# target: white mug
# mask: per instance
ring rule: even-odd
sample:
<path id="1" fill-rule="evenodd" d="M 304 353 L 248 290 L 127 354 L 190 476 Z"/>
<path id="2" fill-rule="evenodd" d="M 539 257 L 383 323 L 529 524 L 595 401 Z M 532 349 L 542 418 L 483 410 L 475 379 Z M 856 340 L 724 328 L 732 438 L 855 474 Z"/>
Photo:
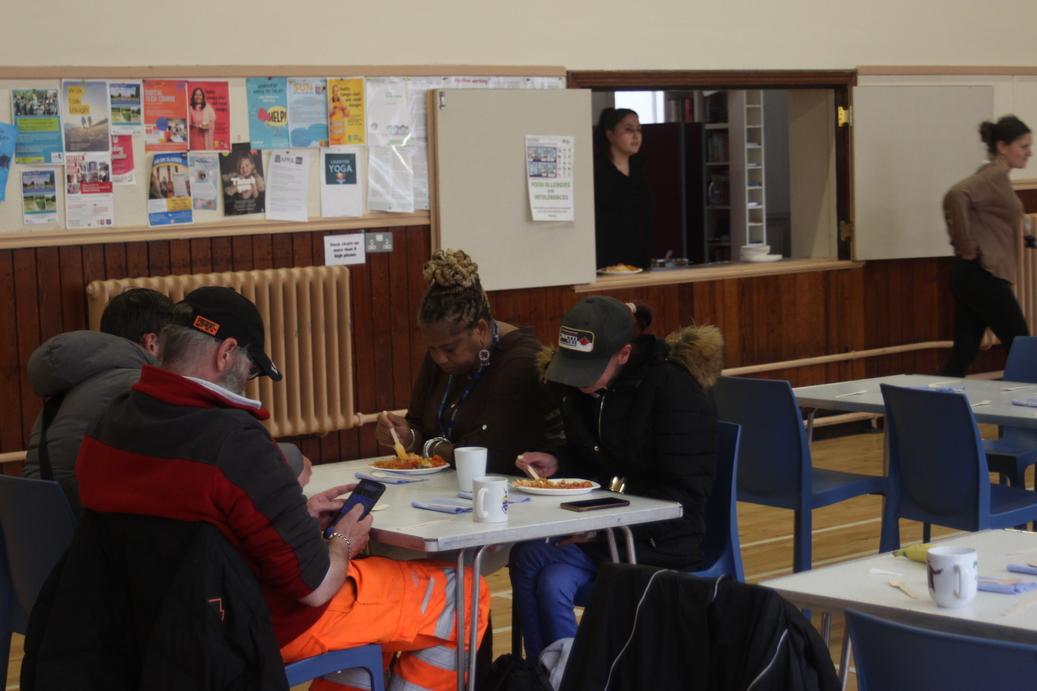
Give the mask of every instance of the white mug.
<path id="1" fill-rule="evenodd" d="M 473 479 L 486 476 L 487 451 L 486 447 L 458 447 L 453 450 L 458 483 L 461 491 L 473 492 Z"/>
<path id="2" fill-rule="evenodd" d="M 478 477 L 473 480 L 473 521 L 492 523 L 506 522 L 508 518 L 508 479 L 501 477 L 487 476 L 489 477 Z"/>
<path id="3" fill-rule="evenodd" d="M 978 562 L 975 548 L 947 547 L 931 547 L 927 552 L 928 584 L 930 595 L 939 607 L 954 608 L 966 606 L 975 598 L 977 592 Z"/>

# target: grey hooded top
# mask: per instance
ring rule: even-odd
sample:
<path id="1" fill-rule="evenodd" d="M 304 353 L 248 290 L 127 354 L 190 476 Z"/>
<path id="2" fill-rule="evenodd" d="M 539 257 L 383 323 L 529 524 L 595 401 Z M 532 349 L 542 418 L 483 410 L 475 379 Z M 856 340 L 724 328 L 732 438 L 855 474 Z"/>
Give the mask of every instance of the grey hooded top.
<path id="1" fill-rule="evenodd" d="M 77 516 L 81 511 L 75 474 L 75 461 L 81 443 L 90 425 L 117 395 L 126 391 L 139 380 L 141 368 L 146 364 L 155 364 L 155 359 L 140 346 L 125 338 L 95 331 L 74 331 L 61 334 L 46 341 L 33 352 L 28 363 L 28 379 L 36 394 L 43 397 L 67 393 L 47 434 L 48 451 L 55 479 L 60 483 Z M 34 423 L 28 446 L 24 477 L 40 477 L 38 450 L 42 413 Z"/>

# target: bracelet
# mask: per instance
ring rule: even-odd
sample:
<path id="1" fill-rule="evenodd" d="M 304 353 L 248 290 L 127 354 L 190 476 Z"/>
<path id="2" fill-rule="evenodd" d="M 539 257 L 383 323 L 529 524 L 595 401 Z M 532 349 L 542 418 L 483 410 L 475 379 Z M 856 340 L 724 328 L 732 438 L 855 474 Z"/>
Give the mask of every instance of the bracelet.
<path id="1" fill-rule="evenodd" d="M 336 538 L 340 539 L 345 542 L 346 548 L 346 555 L 347 559 L 351 559 L 351 539 L 347 535 L 337 532 L 332 532 L 328 538 L 328 542 Z"/>
<path id="2" fill-rule="evenodd" d="M 432 452 L 436 445 L 445 442 L 449 443 L 449 440 L 441 436 L 437 436 L 425 441 L 422 450 L 422 455 L 425 457 L 431 457 Z"/>

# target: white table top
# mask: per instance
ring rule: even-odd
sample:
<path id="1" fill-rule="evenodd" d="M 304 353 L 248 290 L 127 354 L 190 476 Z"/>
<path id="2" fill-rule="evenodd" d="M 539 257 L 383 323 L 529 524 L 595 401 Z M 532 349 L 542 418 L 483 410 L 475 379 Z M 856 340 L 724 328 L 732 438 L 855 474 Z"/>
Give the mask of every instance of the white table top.
<path id="1" fill-rule="evenodd" d="M 798 606 L 838 612 L 850 608 L 907 623 L 958 633 L 1037 644 L 1037 590 L 1015 595 L 1008 595 L 981 591 L 969 606 L 957 609 L 939 609 L 928 594 L 926 565 L 887 553 L 810 570 L 761 582 Z M 1037 576 L 1006 572 L 1005 564 L 1037 561 L 1037 533 L 1012 530 L 989 530 L 941 539 L 939 544 L 969 547 L 977 549 L 980 576 L 1000 578 L 1021 578 L 1024 582 L 1037 581 Z M 913 599 L 889 584 L 890 575 L 869 572 L 870 568 L 896 572 L 918 599 Z"/>
<path id="2" fill-rule="evenodd" d="M 883 414 L 884 410 L 880 387 L 882 383 L 906 387 L 925 387 L 939 385 L 964 385 L 966 395 L 973 404 L 983 401 L 990 401 L 982 405 L 974 405 L 973 412 L 978 422 L 1018 427 L 1037 428 L 1037 408 L 1013 405 L 1012 400 L 1037 396 L 1037 384 L 1031 384 L 996 380 L 958 379 L 933 375 L 894 375 L 883 377 L 795 388 L 794 393 L 800 407 Z"/>
<path id="3" fill-rule="evenodd" d="M 571 534 L 678 518 L 683 514 L 679 503 L 624 495 L 630 506 L 584 512 L 576 512 L 560 509 L 560 502 L 612 495 L 613 493 L 600 490 L 577 496 L 537 496 L 525 495 L 512 488 L 513 498 L 531 496 L 532 501 L 510 504 L 508 523 L 476 523 L 470 513 L 452 515 L 411 507 L 411 501 L 455 497 L 459 491 L 455 470 L 421 476 L 427 481 L 399 485 L 388 484 L 378 504 L 387 508 L 373 512 L 372 540 L 384 544 L 427 552 L 437 552 Z M 312 478 L 305 491 L 308 496 L 337 485 L 357 482 L 356 471 L 373 472 L 368 464 L 375 458 L 314 466 Z"/>

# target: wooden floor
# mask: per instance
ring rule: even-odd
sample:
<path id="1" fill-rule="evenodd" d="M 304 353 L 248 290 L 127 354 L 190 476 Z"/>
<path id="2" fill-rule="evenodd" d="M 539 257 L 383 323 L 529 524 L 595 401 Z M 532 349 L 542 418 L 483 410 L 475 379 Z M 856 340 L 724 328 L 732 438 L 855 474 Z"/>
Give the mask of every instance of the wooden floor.
<path id="1" fill-rule="evenodd" d="M 879 538 L 881 497 L 862 497 L 814 511 L 813 564 L 817 566 L 877 553 Z M 740 502 L 738 509 L 739 529 L 747 581 L 753 582 L 791 572 L 792 554 L 792 512 Z M 861 433 L 815 441 L 813 445 L 814 466 L 847 471 L 875 474 L 883 473 L 882 449 L 883 434 L 874 432 Z M 506 569 L 488 578 L 491 590 L 494 631 L 494 657 L 510 650 L 511 592 Z M 14 635 L 7 689 L 16 689 L 22 654 L 22 636 Z M 843 625 L 840 619 L 834 617 L 831 640 L 833 659 L 837 664 Z M 921 540 L 921 525 L 902 522 L 902 540 L 906 543 Z M 935 536 L 951 532 L 934 527 Z M 984 430 L 984 436 L 992 436 L 992 429 Z M 852 674 L 850 688 L 856 688 Z"/>

